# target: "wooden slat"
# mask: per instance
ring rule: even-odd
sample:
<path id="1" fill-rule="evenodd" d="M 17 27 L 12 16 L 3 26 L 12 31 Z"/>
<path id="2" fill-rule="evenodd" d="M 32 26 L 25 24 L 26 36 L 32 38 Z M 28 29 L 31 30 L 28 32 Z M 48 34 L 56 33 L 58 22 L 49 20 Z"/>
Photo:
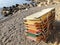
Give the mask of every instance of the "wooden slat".
<path id="1" fill-rule="evenodd" d="M 43 32 L 40 30 L 26 30 L 26 32 L 34 34 L 38 34 Z"/>

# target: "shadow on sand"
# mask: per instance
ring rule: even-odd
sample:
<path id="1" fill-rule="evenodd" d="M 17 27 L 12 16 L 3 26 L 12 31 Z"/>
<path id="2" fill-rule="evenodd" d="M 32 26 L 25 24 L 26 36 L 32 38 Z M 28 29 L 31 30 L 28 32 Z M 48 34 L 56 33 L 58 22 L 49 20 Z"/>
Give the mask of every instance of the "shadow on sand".
<path id="1" fill-rule="evenodd" d="M 54 26 L 52 30 L 51 28 L 51 34 L 48 38 L 47 41 L 49 44 L 49 42 L 53 43 L 57 42 L 57 44 L 55 45 L 58 45 L 60 42 L 60 22 L 56 21 L 53 26 Z"/>

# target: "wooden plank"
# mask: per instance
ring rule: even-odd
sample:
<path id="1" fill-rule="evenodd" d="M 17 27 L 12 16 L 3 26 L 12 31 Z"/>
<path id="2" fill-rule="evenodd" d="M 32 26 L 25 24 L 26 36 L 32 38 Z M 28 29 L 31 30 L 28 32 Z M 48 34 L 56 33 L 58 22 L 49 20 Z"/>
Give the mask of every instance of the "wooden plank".
<path id="1" fill-rule="evenodd" d="M 34 35 L 36 34 L 28 33 L 25 35 L 33 37 L 37 37 L 41 34 Z"/>
<path id="2" fill-rule="evenodd" d="M 42 30 L 26 30 L 26 32 L 34 34 L 38 34 L 42 33 Z"/>

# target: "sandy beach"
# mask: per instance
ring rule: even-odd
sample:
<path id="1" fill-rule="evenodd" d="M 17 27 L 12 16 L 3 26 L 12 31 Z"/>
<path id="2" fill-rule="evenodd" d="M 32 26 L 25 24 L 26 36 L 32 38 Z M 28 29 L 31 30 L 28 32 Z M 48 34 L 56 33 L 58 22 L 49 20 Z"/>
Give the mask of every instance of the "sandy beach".
<path id="1" fill-rule="evenodd" d="M 25 38 L 25 32 L 24 34 L 25 30 L 24 23 L 23 22 L 23 18 L 27 16 L 37 12 L 45 8 L 46 7 L 35 7 L 31 8 L 29 10 L 19 11 L 13 15 L 9 17 L 5 20 L 2 20 L 0 23 L 0 45 L 53 45 L 55 44 L 51 43 L 50 42 L 54 41 L 53 36 L 53 34 L 51 36 L 49 43 L 42 42 L 39 43 L 33 42 L 32 41 Z M 58 42 L 60 41 L 59 38 L 60 38 L 60 31 L 57 31 L 58 30 L 60 30 L 60 29 L 59 27 L 60 27 L 60 25 L 58 26 L 54 26 L 59 28 L 59 29 L 58 29 L 56 28 L 56 32 L 54 34 L 54 35 Z M 54 33 L 55 30 L 53 31 Z M 56 36 L 58 35 L 59 37 Z M 59 33 L 59 34 L 58 34 L 58 33 Z"/>

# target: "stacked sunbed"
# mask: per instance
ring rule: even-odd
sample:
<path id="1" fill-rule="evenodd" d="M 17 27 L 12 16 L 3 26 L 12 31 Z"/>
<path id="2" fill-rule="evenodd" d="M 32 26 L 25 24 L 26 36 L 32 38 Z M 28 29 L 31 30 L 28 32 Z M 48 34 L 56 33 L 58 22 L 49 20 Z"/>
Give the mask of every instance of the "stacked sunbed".
<path id="1" fill-rule="evenodd" d="M 41 41 L 41 40 L 45 40 L 46 39 L 46 37 L 48 35 L 49 32 L 48 32 L 48 24 L 49 24 L 48 18 L 50 18 L 51 15 L 51 12 L 53 8 L 48 8 L 41 11 L 26 17 L 26 18 L 24 18 L 24 25 L 25 25 L 26 29 L 25 31 L 26 33 L 25 33 L 27 39 L 34 40 L 34 41 Z M 49 20 L 50 20 L 50 19 Z"/>

